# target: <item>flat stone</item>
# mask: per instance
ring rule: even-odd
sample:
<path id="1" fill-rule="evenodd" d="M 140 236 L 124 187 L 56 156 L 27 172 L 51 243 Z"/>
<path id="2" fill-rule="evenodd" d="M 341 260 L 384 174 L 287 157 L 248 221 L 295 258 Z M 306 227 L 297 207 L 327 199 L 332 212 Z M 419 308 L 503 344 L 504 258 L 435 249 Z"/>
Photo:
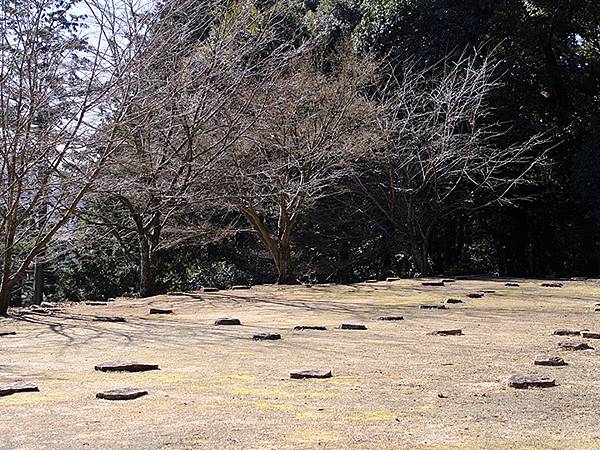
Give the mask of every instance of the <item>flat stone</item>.
<path id="1" fill-rule="evenodd" d="M 170 291 L 172 292 L 167 292 L 167 295 L 170 296 L 180 296 L 187 295 L 183 292 L 177 291 Z"/>
<path id="2" fill-rule="evenodd" d="M 589 350 L 594 348 L 590 346 L 587 343 L 579 341 L 565 341 L 560 343 L 559 342 L 558 347 L 564 350 L 572 351 L 576 351 Z"/>
<path id="3" fill-rule="evenodd" d="M 379 281 L 374 279 L 369 279 L 364 281 L 366 282 L 364 283 L 376 283 Z"/>
<path id="4" fill-rule="evenodd" d="M 246 290 L 251 288 L 251 286 L 245 285 L 235 285 L 230 288 L 233 290 Z"/>
<path id="5" fill-rule="evenodd" d="M 0 386 L 0 397 L 11 395 L 16 393 L 27 392 L 38 392 L 39 388 L 33 384 L 28 382 L 18 381 L 7 385 Z"/>
<path id="6" fill-rule="evenodd" d="M 156 308 L 150 308 L 149 314 L 171 314 L 173 313 L 173 309 Z"/>
<path id="7" fill-rule="evenodd" d="M 446 306 L 442 304 L 422 304 L 418 306 L 421 309 L 446 309 Z"/>
<path id="8" fill-rule="evenodd" d="M 485 294 L 482 292 L 478 292 L 480 293 L 471 293 L 467 294 L 467 297 L 472 298 L 480 298 L 484 297 Z"/>
<path id="9" fill-rule="evenodd" d="M 239 319 L 231 318 L 220 318 L 216 320 L 214 324 L 217 325 L 241 325 L 241 323 Z"/>
<path id="10" fill-rule="evenodd" d="M 427 334 L 429 335 L 450 336 L 457 335 L 461 335 L 463 334 L 461 329 L 450 329 L 446 330 L 436 330 L 429 333 Z"/>
<path id="11" fill-rule="evenodd" d="M 214 292 L 218 292 L 219 290 L 218 288 L 214 287 L 203 287 L 202 290 L 202 292 L 208 292 L 206 293 Z"/>
<path id="12" fill-rule="evenodd" d="M 534 365 L 551 366 L 563 366 L 567 365 L 563 358 L 557 356 L 543 355 L 538 355 L 534 361 Z"/>
<path id="13" fill-rule="evenodd" d="M 443 278 L 442 283 L 452 283 L 456 282 L 456 279 L 444 279 Z"/>
<path id="14" fill-rule="evenodd" d="M 365 325 L 361 324 L 350 324 L 344 323 L 346 324 L 341 324 L 339 328 L 343 330 L 367 330 L 367 328 Z"/>
<path id="15" fill-rule="evenodd" d="M 562 336 L 578 336 L 580 335 L 580 331 L 578 330 L 574 330 L 558 329 L 560 330 L 555 330 L 553 333 L 553 335 Z"/>
<path id="16" fill-rule="evenodd" d="M 121 323 L 126 322 L 126 318 L 121 317 L 113 316 L 115 317 L 107 316 L 95 316 L 93 320 L 95 321 L 104 322 L 108 322 Z"/>
<path id="17" fill-rule="evenodd" d="M 108 304 L 107 302 L 93 301 L 87 301 L 86 300 L 85 305 L 92 306 L 107 306 Z"/>
<path id="18" fill-rule="evenodd" d="M 504 286 L 511 287 L 518 287 L 520 286 L 519 283 L 513 283 L 509 282 L 504 284 L 506 285 Z"/>
<path id="19" fill-rule="evenodd" d="M 107 302 L 112 302 L 116 301 L 116 298 L 112 297 L 110 298 L 109 299 L 108 297 Z"/>
<path id="20" fill-rule="evenodd" d="M 482 290 L 481 292 L 485 294 L 487 293 L 492 294 L 496 293 L 496 291 L 494 290 Z"/>
<path id="21" fill-rule="evenodd" d="M 463 301 L 462 300 L 453 298 L 450 298 L 446 300 L 445 303 L 450 304 L 456 304 L 463 303 Z"/>
<path id="22" fill-rule="evenodd" d="M 332 378 L 332 371 L 308 370 L 304 371 L 290 372 L 290 377 L 293 379 L 308 379 L 312 378 L 319 379 Z"/>
<path id="23" fill-rule="evenodd" d="M 444 282 L 440 281 L 441 282 L 421 282 L 422 286 L 435 286 L 439 287 L 440 286 L 444 286 Z"/>
<path id="24" fill-rule="evenodd" d="M 400 281 L 401 279 L 402 278 L 394 277 L 387 277 L 386 280 L 388 282 Z"/>
<path id="25" fill-rule="evenodd" d="M 109 361 L 98 364 L 93 368 L 98 371 L 109 372 L 140 372 L 154 370 L 159 370 L 159 366 L 155 364 L 149 364 L 139 363 L 127 361 Z"/>
<path id="26" fill-rule="evenodd" d="M 543 283 L 542 282 L 541 287 L 546 287 L 559 288 L 563 287 L 563 284 L 561 283 Z"/>
<path id="27" fill-rule="evenodd" d="M 136 388 L 125 387 L 123 388 L 116 388 L 100 392 L 96 394 L 96 397 L 100 399 L 111 400 L 129 400 L 138 398 L 148 394 L 148 392 L 144 390 Z"/>
<path id="28" fill-rule="evenodd" d="M 12 331 L 0 331 L 0 337 L 3 336 L 17 335 L 16 334 L 16 332 Z"/>
<path id="29" fill-rule="evenodd" d="M 260 334 L 255 334 L 253 337 L 254 340 L 278 340 L 282 339 L 280 334 L 272 333 L 258 333 Z"/>
<path id="30" fill-rule="evenodd" d="M 597 307 L 593 310 L 596 312 L 600 312 L 600 305 L 599 307 Z"/>
<path id="31" fill-rule="evenodd" d="M 542 376 L 533 374 L 514 374 L 509 377 L 507 381 L 508 386 L 519 389 L 533 388 L 538 387 L 551 387 L 556 385 L 555 379 L 546 376 Z"/>
<path id="32" fill-rule="evenodd" d="M 600 332 L 594 332 L 586 331 L 582 331 L 581 334 L 582 338 L 593 339 L 600 339 Z"/>
<path id="33" fill-rule="evenodd" d="M 382 316 L 377 318 L 377 320 L 388 321 L 397 321 L 404 320 L 404 317 L 402 316 Z"/>
<path id="34" fill-rule="evenodd" d="M 312 330 L 325 331 L 328 329 L 324 326 L 312 326 L 300 325 L 294 327 L 294 330 L 298 331 L 307 330 Z"/>

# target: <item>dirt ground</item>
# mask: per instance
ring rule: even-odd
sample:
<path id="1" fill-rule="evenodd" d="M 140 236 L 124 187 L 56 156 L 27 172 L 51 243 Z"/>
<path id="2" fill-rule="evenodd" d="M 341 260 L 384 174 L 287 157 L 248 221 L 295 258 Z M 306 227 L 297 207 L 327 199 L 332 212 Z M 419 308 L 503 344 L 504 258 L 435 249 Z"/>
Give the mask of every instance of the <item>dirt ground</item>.
<path id="1" fill-rule="evenodd" d="M 540 280 L 518 280 L 520 287 L 505 287 L 506 280 L 460 280 L 442 287 L 424 287 L 419 279 L 371 284 L 298 286 L 293 287 L 259 286 L 246 290 L 117 300 L 107 306 L 73 305 L 49 317 L 31 312 L 0 321 L 0 331 L 15 331 L 17 335 L 0 337 L 0 386 L 20 379 L 38 384 L 40 392 L 17 394 L 0 398 L 0 449 L 103 449 L 208 448 L 275 449 L 522 448 L 600 448 L 600 353 L 595 351 L 573 352 L 558 351 L 557 342 L 578 339 L 551 335 L 558 328 L 600 330 L 600 312 L 594 312 L 594 304 L 599 301 L 600 280 L 566 281 L 563 288 L 542 288 Z M 507 387 L 504 380 L 514 372 L 555 376 L 557 384 L 555 388 L 520 390 Z M 94 364 L 108 360 L 129 360 L 159 364 L 161 370 L 141 373 L 106 373 L 94 371 Z M 145 388 L 150 394 L 135 400 L 118 402 L 95 399 L 96 391 L 125 386 Z M 291 380 L 291 370 L 331 369 L 334 378 L 324 380 Z M 561 356 L 570 364 L 564 367 L 533 366 L 534 356 L 546 353 Z M 464 299 L 464 304 L 449 305 L 447 310 L 419 310 L 419 303 L 436 303 L 450 297 Z M 282 334 L 281 341 L 253 342 L 252 334 L 271 331 Z M 426 333 L 442 328 L 462 328 L 464 336 L 431 336 Z M 242 326 L 214 327 L 214 320 L 221 317 L 240 318 Z M 127 323 L 93 322 L 95 315 L 126 317 Z M 335 329 L 342 323 L 363 323 L 368 331 L 350 331 Z M 174 308 L 173 315 L 148 315 L 149 306 Z M 292 331 L 294 325 L 325 325 L 328 331 Z M 483 289 L 496 290 L 480 299 L 467 299 L 465 294 Z M 404 315 L 405 321 L 389 322 L 374 320 L 380 315 Z M 600 350 L 600 340 L 587 342 Z"/>

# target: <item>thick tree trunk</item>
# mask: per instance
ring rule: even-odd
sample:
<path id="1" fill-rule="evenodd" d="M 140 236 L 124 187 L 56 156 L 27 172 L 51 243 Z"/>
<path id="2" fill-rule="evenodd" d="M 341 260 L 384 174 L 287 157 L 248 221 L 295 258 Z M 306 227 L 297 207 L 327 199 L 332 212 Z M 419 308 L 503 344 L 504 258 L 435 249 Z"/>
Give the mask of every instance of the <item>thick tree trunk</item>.
<path id="1" fill-rule="evenodd" d="M 7 285 L 3 283 L 0 289 L 0 316 L 7 316 L 8 308 L 10 304 L 11 296 L 11 289 Z"/>
<path id="2" fill-rule="evenodd" d="M 283 245 L 283 244 L 278 247 L 276 254 L 272 255 L 274 259 L 278 274 L 277 284 L 295 284 L 296 282 L 291 266 L 291 250 L 289 245 Z"/>
<path id="3" fill-rule="evenodd" d="M 34 266 L 34 283 L 33 296 L 32 303 L 37 305 L 41 304 L 43 300 L 44 286 L 44 263 L 40 262 L 36 262 Z"/>
<path id="4" fill-rule="evenodd" d="M 141 297 L 147 297 L 153 295 L 155 292 L 155 256 L 152 251 L 148 242 L 147 243 L 143 238 L 140 243 L 140 270 L 139 293 Z"/>

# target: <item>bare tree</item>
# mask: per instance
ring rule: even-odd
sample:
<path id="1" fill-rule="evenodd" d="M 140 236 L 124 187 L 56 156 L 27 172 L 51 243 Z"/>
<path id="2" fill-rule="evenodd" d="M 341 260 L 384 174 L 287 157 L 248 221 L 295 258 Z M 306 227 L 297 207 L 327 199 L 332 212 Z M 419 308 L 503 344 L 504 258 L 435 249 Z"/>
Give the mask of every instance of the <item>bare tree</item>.
<path id="1" fill-rule="evenodd" d="M 220 186 L 226 201 L 243 215 L 253 227 L 274 261 L 277 272 L 277 283 L 293 283 L 295 279 L 292 263 L 292 240 L 294 231 L 304 214 L 320 199 L 337 193 L 334 186 L 343 177 L 348 175 L 352 167 L 351 150 L 367 144 L 374 137 L 368 132 L 374 109 L 364 90 L 371 81 L 373 65 L 369 60 L 359 61 L 351 57 L 335 61 L 328 74 L 321 71 L 309 57 L 302 57 L 291 62 L 286 71 L 258 97 L 262 111 L 255 125 L 246 136 L 235 145 L 222 161 Z"/>
<path id="2" fill-rule="evenodd" d="M 13 289 L 22 278 L 32 263 L 67 224 L 119 141 L 115 131 L 126 104 L 122 101 L 107 102 L 108 97 L 118 90 L 127 90 L 126 66 L 132 51 L 125 28 L 126 19 L 106 5 L 86 3 L 87 17 L 75 15 L 69 2 L 49 0 L 1 0 L 0 7 L 0 255 L 3 261 L 0 282 L 0 314 L 6 315 Z"/>
<path id="3" fill-rule="evenodd" d="M 369 196 L 374 206 L 381 212 L 400 239 L 408 244 L 420 273 L 427 276 L 430 272 L 430 244 L 433 231 L 440 220 L 448 217 L 459 210 L 473 210 L 497 203 L 511 203 L 518 195 L 514 188 L 531 180 L 526 176 L 540 161 L 548 142 L 545 137 L 537 135 L 513 145 L 502 145 L 507 125 L 491 121 L 492 111 L 485 101 L 498 85 L 497 63 L 492 59 L 477 53 L 471 56 L 464 54 L 454 61 L 446 60 L 432 67 L 418 70 L 416 64 L 405 63 L 402 71 L 399 67 L 389 67 L 391 74 L 381 89 L 383 109 L 377 124 L 384 144 L 366 154 L 367 167 L 362 176 L 357 177 L 358 184 Z"/>
<path id="4" fill-rule="evenodd" d="M 97 199 L 110 202 L 111 207 L 123 210 L 125 214 L 106 216 L 94 222 L 111 228 L 123 240 L 135 238 L 139 246 L 140 296 L 152 295 L 155 290 L 155 274 L 161 251 L 197 238 L 202 231 L 197 223 L 182 226 L 181 215 L 198 218 L 200 209 L 210 215 L 206 202 L 212 194 L 209 168 L 252 126 L 256 119 L 247 113 L 258 89 L 272 78 L 287 55 L 287 43 L 276 43 L 277 11 L 273 8 L 259 11 L 250 3 L 226 4 L 213 0 L 165 2 L 157 11 L 159 20 L 151 31 L 154 46 L 143 49 L 136 62 L 136 82 L 126 122 L 118 131 L 123 140 L 96 188 Z"/>

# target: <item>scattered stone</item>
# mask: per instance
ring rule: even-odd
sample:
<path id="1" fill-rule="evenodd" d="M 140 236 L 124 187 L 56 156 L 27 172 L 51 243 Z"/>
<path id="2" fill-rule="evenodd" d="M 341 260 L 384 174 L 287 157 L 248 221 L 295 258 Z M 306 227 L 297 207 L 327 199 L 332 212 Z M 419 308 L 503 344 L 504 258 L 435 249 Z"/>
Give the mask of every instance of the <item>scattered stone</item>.
<path id="1" fill-rule="evenodd" d="M 448 398 L 447 395 L 446 395 L 442 393 L 439 393 L 437 394 L 438 398 L 444 399 Z"/>
<path id="2" fill-rule="evenodd" d="M 332 378 L 332 372 L 330 371 L 308 370 L 305 371 L 291 372 L 289 376 L 293 379 L 308 379 L 312 378 L 319 379 Z"/>
<path id="3" fill-rule="evenodd" d="M 558 329 L 560 330 L 555 330 L 553 333 L 553 335 L 562 336 L 578 336 L 580 335 L 580 331 L 578 330 L 574 330 Z"/>
<path id="4" fill-rule="evenodd" d="M 450 336 L 457 335 L 461 335 L 463 334 L 461 329 L 450 329 L 446 330 L 436 330 L 429 333 L 427 334 L 429 335 Z"/>
<path id="5" fill-rule="evenodd" d="M 364 283 L 376 283 L 379 281 L 375 279 L 369 279 L 364 281 L 366 282 Z"/>
<path id="6" fill-rule="evenodd" d="M 481 292 L 485 294 L 487 293 L 488 294 L 493 294 L 497 292 L 494 290 L 482 290 Z"/>
<path id="7" fill-rule="evenodd" d="M 558 347 L 564 350 L 572 351 L 593 350 L 593 347 L 589 346 L 587 343 L 578 341 L 565 341 L 560 343 L 559 342 Z"/>
<path id="8" fill-rule="evenodd" d="M 295 331 L 310 330 L 326 331 L 328 329 L 324 326 L 306 326 L 298 325 L 300 326 L 295 326 L 294 329 Z"/>
<path id="9" fill-rule="evenodd" d="M 343 330 L 367 330 L 367 328 L 365 325 L 359 324 L 341 324 L 341 325 L 339 328 Z"/>
<path id="10" fill-rule="evenodd" d="M 588 280 L 588 277 L 570 277 L 569 280 L 572 281 L 584 281 Z"/>
<path id="11" fill-rule="evenodd" d="M 202 290 L 202 292 L 208 293 L 213 292 L 218 292 L 219 290 L 218 288 L 214 287 L 203 287 Z"/>
<path id="12" fill-rule="evenodd" d="M 548 287 L 559 288 L 563 287 L 563 284 L 561 283 L 543 283 L 542 282 L 541 287 Z"/>
<path id="13" fill-rule="evenodd" d="M 214 324 L 218 326 L 219 325 L 241 325 L 241 323 L 239 319 L 231 318 L 220 318 L 216 320 Z"/>
<path id="14" fill-rule="evenodd" d="M 401 279 L 402 278 L 394 277 L 390 277 L 386 278 L 386 281 L 389 282 L 400 281 Z"/>
<path id="15" fill-rule="evenodd" d="M 445 303 L 450 304 L 456 304 L 463 303 L 463 301 L 462 300 L 453 298 L 450 298 L 446 300 Z"/>
<path id="16" fill-rule="evenodd" d="M 159 366 L 156 364 L 148 364 L 126 361 L 108 361 L 99 364 L 94 367 L 95 370 L 105 372 L 141 372 L 153 370 L 159 370 Z"/>
<path id="17" fill-rule="evenodd" d="M 519 389 L 522 389 L 538 387 L 551 387 L 556 385 L 555 379 L 545 376 L 536 375 L 532 374 L 514 374 L 509 377 L 507 381 L 508 386 Z"/>
<path id="18" fill-rule="evenodd" d="M 452 283 L 456 282 L 456 279 L 444 279 L 440 282 L 445 283 Z"/>
<path id="19" fill-rule="evenodd" d="M 596 312 L 600 312 L 600 306 L 599 306 L 595 308 L 594 311 Z"/>
<path id="20" fill-rule="evenodd" d="M 39 306 L 43 308 L 59 308 L 63 306 L 63 305 L 57 303 L 51 302 L 41 302 L 41 304 Z"/>
<path id="21" fill-rule="evenodd" d="M 93 320 L 96 321 L 102 322 L 106 322 L 121 323 L 126 322 L 126 319 L 122 317 L 114 316 L 115 317 L 107 316 L 95 316 Z"/>
<path id="22" fill-rule="evenodd" d="M 148 392 L 142 389 L 125 387 L 126 388 L 118 388 L 112 389 L 105 391 L 100 392 L 96 394 L 96 398 L 108 400 L 129 400 L 138 398 L 148 394 Z"/>
<path id="23" fill-rule="evenodd" d="M 258 333 L 260 334 L 255 334 L 253 337 L 254 340 L 278 340 L 282 339 L 280 334 L 272 333 Z"/>
<path id="24" fill-rule="evenodd" d="M 149 314 L 171 314 L 173 313 L 173 309 L 156 308 L 150 308 Z"/>
<path id="25" fill-rule="evenodd" d="M 440 286 L 444 286 L 444 282 L 440 281 L 441 282 L 421 282 L 422 286 L 434 286 L 438 287 Z"/>
<path id="26" fill-rule="evenodd" d="M 478 292 L 480 293 L 471 293 L 467 294 L 467 297 L 472 298 L 480 298 L 484 297 L 485 294 L 482 292 Z"/>
<path id="27" fill-rule="evenodd" d="M 184 294 L 186 293 L 177 291 L 173 291 L 171 292 L 167 292 L 167 295 L 170 296 L 179 296 L 186 295 Z"/>
<path id="28" fill-rule="evenodd" d="M 446 309 L 446 306 L 443 304 L 421 304 L 420 306 L 419 304 L 419 309 Z"/>
<path id="29" fill-rule="evenodd" d="M 600 334 L 599 332 L 595 332 L 583 331 L 581 333 L 582 338 L 593 339 L 600 339 Z"/>
<path id="30" fill-rule="evenodd" d="M 504 284 L 506 285 L 504 286 L 511 287 L 518 287 L 520 286 L 519 283 L 513 283 L 509 282 Z"/>
<path id="31" fill-rule="evenodd" d="M 404 320 L 403 316 L 382 316 L 377 318 L 377 320 L 388 321 L 397 321 Z"/>
<path id="32" fill-rule="evenodd" d="M 534 361 L 534 365 L 551 366 L 563 366 L 567 365 L 563 358 L 557 356 L 543 355 L 538 355 Z"/>
<path id="33" fill-rule="evenodd" d="M 86 300 L 85 305 L 92 306 L 107 306 L 108 304 L 107 302 L 95 301 L 87 301 Z"/>
<path id="34" fill-rule="evenodd" d="M 0 331 L 0 337 L 4 336 L 15 335 L 16 335 L 16 332 L 12 331 Z"/>
<path id="35" fill-rule="evenodd" d="M 109 299 L 108 297 L 107 302 L 112 302 L 116 301 L 116 298 L 112 297 L 110 298 Z"/>
<path id="36" fill-rule="evenodd" d="M 13 383 L 6 385 L 0 387 L 0 397 L 11 395 L 16 393 L 27 392 L 38 392 L 39 388 L 33 384 L 28 382 L 18 381 Z"/>
<path id="37" fill-rule="evenodd" d="M 251 286 L 247 285 L 235 285 L 230 288 L 233 290 L 246 290 L 251 288 Z"/>

